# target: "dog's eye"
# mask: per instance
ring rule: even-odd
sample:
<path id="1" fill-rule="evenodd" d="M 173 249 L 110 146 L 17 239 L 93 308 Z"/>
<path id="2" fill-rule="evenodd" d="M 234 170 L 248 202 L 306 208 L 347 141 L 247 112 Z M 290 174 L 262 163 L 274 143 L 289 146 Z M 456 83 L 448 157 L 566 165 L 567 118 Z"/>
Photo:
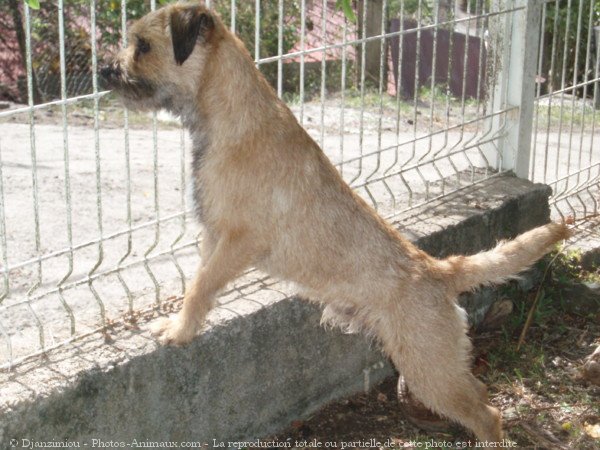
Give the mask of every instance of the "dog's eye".
<path id="1" fill-rule="evenodd" d="M 140 38 L 139 40 L 138 38 L 136 49 L 140 54 L 144 54 L 149 52 L 150 50 L 150 44 L 145 40 Z"/>

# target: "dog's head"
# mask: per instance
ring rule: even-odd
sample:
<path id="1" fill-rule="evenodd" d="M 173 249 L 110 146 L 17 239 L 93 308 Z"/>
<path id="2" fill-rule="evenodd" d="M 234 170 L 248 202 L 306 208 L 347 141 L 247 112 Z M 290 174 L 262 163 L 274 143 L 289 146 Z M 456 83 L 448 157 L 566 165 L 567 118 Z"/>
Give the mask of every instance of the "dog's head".
<path id="1" fill-rule="evenodd" d="M 195 99 L 210 48 L 218 38 L 217 33 L 218 18 L 208 8 L 196 3 L 178 3 L 161 8 L 146 15 L 132 25 L 128 34 L 128 46 L 120 51 L 111 62 L 100 70 L 100 74 L 106 86 L 118 93 L 128 107 L 135 109 L 157 109 L 164 108 L 177 111 L 185 107 L 181 103 Z"/>

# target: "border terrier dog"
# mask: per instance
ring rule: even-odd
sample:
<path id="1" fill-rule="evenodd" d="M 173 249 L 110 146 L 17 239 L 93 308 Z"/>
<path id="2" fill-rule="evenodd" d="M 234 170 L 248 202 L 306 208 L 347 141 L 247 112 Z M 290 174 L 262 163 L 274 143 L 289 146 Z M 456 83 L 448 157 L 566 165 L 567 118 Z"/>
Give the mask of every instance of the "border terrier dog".
<path id="1" fill-rule="evenodd" d="M 220 289 L 251 265 L 273 276 L 296 283 L 307 296 L 324 304 L 323 321 L 362 331 L 375 336 L 405 380 L 414 396 L 430 409 L 467 427 L 482 441 L 502 440 L 501 412 L 488 404 L 485 386 L 470 371 L 471 342 L 466 334 L 465 312 L 455 303 L 458 294 L 483 284 L 500 283 L 529 267 L 569 234 L 565 225 L 552 223 L 529 231 L 482 254 L 436 259 L 415 247 L 350 189 L 316 143 L 308 135 L 255 66 L 243 43 L 226 28 L 216 13 L 199 3 L 176 3 L 150 13 L 131 26 L 129 44 L 100 73 L 109 87 L 115 90 L 129 108 L 148 110 L 166 109 L 180 116 L 192 136 L 194 196 L 198 217 L 204 227 L 201 264 L 176 317 L 161 319 L 153 330 L 165 344 L 185 345 L 199 333 Z"/>

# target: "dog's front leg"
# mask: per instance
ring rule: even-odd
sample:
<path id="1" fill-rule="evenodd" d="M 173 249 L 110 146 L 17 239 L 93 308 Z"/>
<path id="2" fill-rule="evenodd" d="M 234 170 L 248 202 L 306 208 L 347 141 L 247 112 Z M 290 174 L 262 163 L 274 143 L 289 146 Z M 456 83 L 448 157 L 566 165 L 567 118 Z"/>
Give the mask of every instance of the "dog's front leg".
<path id="1" fill-rule="evenodd" d="M 216 247 L 218 242 L 218 238 L 216 233 L 209 228 L 205 228 L 203 232 L 203 240 L 202 240 L 200 253 L 201 257 L 201 262 L 200 267 L 206 266 Z"/>
<path id="2" fill-rule="evenodd" d="M 216 242 L 208 259 L 201 264 L 191 285 L 185 294 L 182 310 L 175 318 L 162 318 L 151 327 L 153 334 L 157 335 L 162 343 L 167 344 L 182 345 L 191 341 L 200 330 L 208 313 L 212 309 L 216 295 L 224 286 L 246 268 L 251 262 L 255 253 L 250 241 L 245 234 L 238 233 L 224 233 Z"/>

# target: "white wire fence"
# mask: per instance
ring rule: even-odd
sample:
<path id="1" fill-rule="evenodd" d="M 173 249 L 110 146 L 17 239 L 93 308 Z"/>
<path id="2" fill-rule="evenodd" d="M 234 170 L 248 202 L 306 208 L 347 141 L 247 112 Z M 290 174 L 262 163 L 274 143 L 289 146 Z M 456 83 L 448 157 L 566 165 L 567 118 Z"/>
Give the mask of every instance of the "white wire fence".
<path id="1" fill-rule="evenodd" d="M 541 4 L 541 21 L 537 67 L 538 76 L 535 94 L 535 108 L 533 114 L 533 137 L 529 177 L 534 181 L 549 184 L 553 189 L 552 201 L 556 214 L 571 222 L 597 216 L 600 199 L 600 143 L 598 136 L 600 121 L 600 1 L 572 1 L 566 2 L 546 1 Z"/>
<path id="2" fill-rule="evenodd" d="M 592 147 L 598 118 L 592 104 L 598 96 L 598 61 L 594 55 L 593 24 L 598 16 L 594 1 L 527 2 L 523 0 L 448 2 L 373 0 L 355 2 L 356 23 L 350 22 L 332 0 L 212 0 L 211 4 L 247 45 L 261 71 L 338 168 L 347 182 L 386 218 L 508 171 L 553 185 L 557 215 L 583 216 L 597 213 L 600 154 Z M 9 369 L 25 359 L 102 329 L 109 336 L 112 324 L 125 321 L 134 327 L 142 311 L 169 306 L 172 299 L 181 297 L 198 260 L 197 242 L 202 239 L 187 193 L 188 137 L 177 121 L 160 113 L 148 116 L 127 111 L 98 86 L 97 68 L 105 54 L 124 44 L 128 21 L 161 4 L 139 0 L 109 1 L 43 2 L 40 12 L 23 6 L 24 81 L 20 89 L 25 103 L 0 112 L 0 368 Z M 265 276 L 251 272 L 222 296 L 218 314 L 238 314 L 235 304 L 241 300 L 262 306 L 265 296 L 285 297 L 289 294 Z M 566 30 L 555 24 L 550 9 L 567 7 L 571 10 Z M 570 52 L 556 53 L 558 47 L 575 50 L 576 65 Z M 56 77 L 51 89 L 45 81 L 50 73 Z M 80 38 L 77 46 L 69 38 L 75 35 Z"/>

